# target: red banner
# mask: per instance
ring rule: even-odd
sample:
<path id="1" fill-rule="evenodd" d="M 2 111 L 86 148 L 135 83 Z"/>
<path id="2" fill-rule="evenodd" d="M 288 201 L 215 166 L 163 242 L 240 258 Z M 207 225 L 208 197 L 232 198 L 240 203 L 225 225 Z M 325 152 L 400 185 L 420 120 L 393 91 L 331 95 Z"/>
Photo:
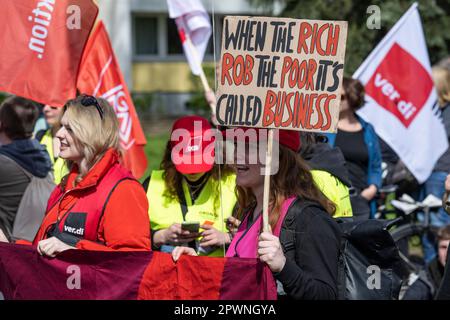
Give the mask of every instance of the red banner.
<path id="1" fill-rule="evenodd" d="M 65 300 L 70 299 L 97 300 L 110 299 L 133 300 L 137 299 L 192 300 L 196 299 L 207 300 L 273 300 L 277 298 L 276 284 L 268 267 L 255 259 L 198 257 L 182 256 L 176 264 L 169 254 L 157 252 L 105 252 L 78 250 L 71 250 L 61 253 L 55 260 L 40 256 L 35 247 L 0 243 L 0 290 L 6 299 L 49 300 Z"/>
<path id="2" fill-rule="evenodd" d="M 55 106 L 63 106 L 67 100 L 76 97 L 76 79 L 83 50 L 98 13 L 98 7 L 90 0 L 0 0 L 0 7 L 3 15 L 0 21 L 0 44 L 1 48 L 0 61 L 0 90 L 28 98 L 43 103 Z"/>
<path id="3" fill-rule="evenodd" d="M 147 167 L 147 161 L 144 149 L 146 143 L 146 139 L 142 129 L 132 100 L 118 63 L 109 40 L 107 32 L 101 20 L 96 26 L 87 44 L 83 57 L 78 78 L 77 87 L 80 92 L 104 98 L 109 101 L 115 110 L 120 124 L 120 142 L 124 152 L 124 164 L 133 174 L 137 178 L 141 178 Z"/>

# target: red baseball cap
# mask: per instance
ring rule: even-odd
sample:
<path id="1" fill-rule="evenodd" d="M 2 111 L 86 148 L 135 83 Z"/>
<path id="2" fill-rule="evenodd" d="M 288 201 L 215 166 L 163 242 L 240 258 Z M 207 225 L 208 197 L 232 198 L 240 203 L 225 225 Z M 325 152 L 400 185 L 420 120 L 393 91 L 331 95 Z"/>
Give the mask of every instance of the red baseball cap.
<path id="1" fill-rule="evenodd" d="M 274 141 L 278 141 L 282 145 L 290 149 L 295 152 L 299 152 L 301 147 L 300 135 L 298 131 L 290 130 L 278 129 L 274 129 Z M 268 129 L 264 128 L 240 127 L 232 129 L 234 132 L 234 138 L 239 140 L 244 139 L 249 142 L 255 142 L 259 141 L 264 137 L 267 142 L 268 133 Z M 236 130 L 242 129 L 245 135 L 240 135 L 236 136 Z M 256 130 L 256 135 L 251 135 L 245 134 L 250 130 Z M 225 130 L 225 135 L 227 135 L 227 130 Z M 278 139 L 277 136 L 277 132 L 278 134 Z"/>
<path id="2" fill-rule="evenodd" d="M 207 119 L 199 116 L 186 116 L 176 120 L 172 127 L 171 138 L 171 157 L 177 171 L 183 174 L 192 174 L 206 172 L 210 171 L 214 164 L 214 158 L 215 154 L 214 149 L 215 136 L 211 126 Z"/>

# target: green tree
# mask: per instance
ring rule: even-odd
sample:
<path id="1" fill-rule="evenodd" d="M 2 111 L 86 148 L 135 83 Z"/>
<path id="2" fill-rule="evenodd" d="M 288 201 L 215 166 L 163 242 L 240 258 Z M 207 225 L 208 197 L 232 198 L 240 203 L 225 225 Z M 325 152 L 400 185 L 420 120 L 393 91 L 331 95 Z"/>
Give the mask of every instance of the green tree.
<path id="1" fill-rule="evenodd" d="M 364 0 L 360 1 L 350 0 L 278 0 L 285 6 L 279 16 L 296 18 L 328 20 L 343 20 L 348 21 L 348 34 L 346 52 L 345 73 L 350 76 L 363 61 L 371 51 L 410 6 L 415 1 L 411 0 Z M 449 55 L 450 41 L 450 0 L 424 0 L 418 2 L 431 62 L 432 64 Z M 381 29 L 368 29 L 367 20 L 371 14 L 366 11 L 370 5 L 376 5 L 380 8 L 381 18 Z M 274 2 L 273 0 L 247 0 L 252 4 L 265 10 L 269 13 Z"/>
<path id="2" fill-rule="evenodd" d="M 193 85 L 194 89 L 193 95 L 186 103 L 186 107 L 197 114 L 205 116 L 209 115 L 210 107 L 207 102 L 204 95 L 204 90 L 200 78 L 196 76 L 191 73 L 190 76 L 190 80 Z M 215 70 L 213 65 L 209 64 L 204 64 L 203 69 L 209 85 L 214 92 L 214 72 Z"/>

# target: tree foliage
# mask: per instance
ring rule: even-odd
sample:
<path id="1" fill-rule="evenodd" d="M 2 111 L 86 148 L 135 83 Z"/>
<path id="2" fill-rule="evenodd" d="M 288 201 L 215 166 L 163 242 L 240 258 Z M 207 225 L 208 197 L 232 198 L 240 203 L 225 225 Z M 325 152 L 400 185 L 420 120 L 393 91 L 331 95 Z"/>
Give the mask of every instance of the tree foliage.
<path id="1" fill-rule="evenodd" d="M 348 35 L 346 52 L 345 73 L 350 76 L 384 36 L 410 6 L 415 1 L 409 0 L 364 0 L 360 1 L 352 0 L 277 0 L 285 6 L 279 16 L 303 19 L 338 20 L 348 21 Z M 450 0 L 425 0 L 419 1 L 419 10 L 423 25 L 431 62 L 433 64 L 449 55 L 450 43 Z M 367 8 L 372 5 L 377 5 L 380 9 L 381 29 L 369 29 L 366 22 L 372 13 L 367 13 Z M 252 4 L 270 12 L 273 6 L 274 0 L 247 0 Z"/>

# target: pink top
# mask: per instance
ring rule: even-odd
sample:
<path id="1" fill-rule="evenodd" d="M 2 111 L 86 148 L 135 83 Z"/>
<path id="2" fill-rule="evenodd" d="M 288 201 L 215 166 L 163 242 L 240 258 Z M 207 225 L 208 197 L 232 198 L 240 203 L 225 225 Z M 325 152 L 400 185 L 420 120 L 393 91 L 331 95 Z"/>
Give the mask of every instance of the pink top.
<path id="1" fill-rule="evenodd" d="M 249 212 L 244 219 L 238 229 L 226 253 L 226 257 L 256 258 L 258 257 L 257 250 L 258 239 L 261 232 L 262 222 L 262 217 L 261 213 L 249 228 L 247 228 L 248 222 L 248 218 L 251 213 Z M 291 196 L 283 202 L 281 209 L 280 216 L 273 232 L 275 236 L 279 237 L 282 224 L 289 208 L 292 203 L 296 198 L 296 196 Z"/>

